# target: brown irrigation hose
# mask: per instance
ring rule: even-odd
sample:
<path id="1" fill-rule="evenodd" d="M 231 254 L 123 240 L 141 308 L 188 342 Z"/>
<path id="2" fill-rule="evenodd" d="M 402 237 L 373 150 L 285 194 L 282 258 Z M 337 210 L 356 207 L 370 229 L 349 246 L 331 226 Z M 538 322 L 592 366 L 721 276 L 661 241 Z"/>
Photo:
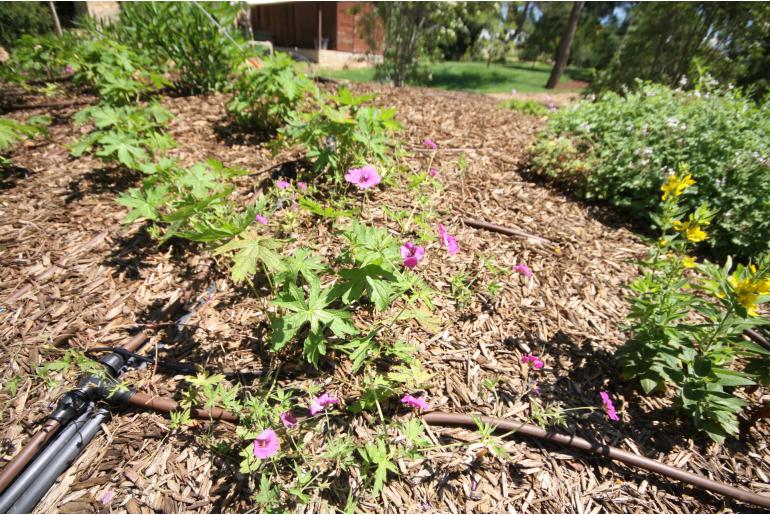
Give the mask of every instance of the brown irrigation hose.
<path id="1" fill-rule="evenodd" d="M 179 409 L 179 404 L 173 400 L 165 398 L 152 396 L 139 392 L 134 392 L 128 399 L 128 404 L 143 408 L 149 408 L 158 411 L 168 413 Z M 238 423 L 238 417 L 234 414 L 222 409 L 214 407 L 211 411 L 199 408 L 195 408 L 191 411 L 193 416 L 203 419 L 220 420 L 233 423 Z"/>
<path id="2" fill-rule="evenodd" d="M 557 247 L 556 243 L 543 237 L 531 234 L 518 228 L 505 227 L 495 224 L 479 220 L 468 218 L 463 218 L 462 221 L 465 225 L 472 227 L 500 233 L 516 238 L 553 248 Z"/>
<path id="3" fill-rule="evenodd" d="M 701 489 L 717 493 L 765 508 L 770 508 L 770 497 L 761 495 L 700 476 L 675 467 L 604 444 L 589 441 L 578 437 L 550 432 L 533 425 L 494 417 L 481 416 L 477 418 L 485 423 L 493 425 L 502 430 L 514 432 L 586 451 L 593 454 L 619 461 L 687 483 Z M 431 425 L 477 427 L 475 420 L 471 416 L 459 414 L 442 412 L 433 412 L 423 415 L 423 420 Z"/>
<path id="4" fill-rule="evenodd" d="M 60 429 L 60 425 L 58 421 L 48 419 L 42 427 L 28 442 L 24 447 L 3 469 L 0 473 L 0 492 L 3 492 L 8 486 L 21 472 L 26 466 L 58 431 Z"/>
<path id="5" fill-rule="evenodd" d="M 744 329 L 744 335 L 759 345 L 763 347 L 768 350 L 770 350 L 770 342 L 760 333 L 753 329 Z"/>

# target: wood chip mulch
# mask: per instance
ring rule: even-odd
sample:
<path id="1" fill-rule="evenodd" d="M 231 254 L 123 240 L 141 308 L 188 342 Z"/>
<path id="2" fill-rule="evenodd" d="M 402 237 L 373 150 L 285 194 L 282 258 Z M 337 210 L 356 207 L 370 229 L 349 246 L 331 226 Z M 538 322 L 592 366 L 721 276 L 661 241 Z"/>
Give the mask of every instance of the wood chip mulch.
<path id="1" fill-rule="evenodd" d="M 479 95 L 422 89 L 359 85 L 356 92 L 378 92 L 378 104 L 395 106 L 404 129 L 401 139 L 413 154 L 402 163 L 414 171 L 436 168 L 443 187 L 428 193 L 437 218 L 458 240 L 462 252 L 449 258 L 437 245 L 429 246 L 421 268 L 429 285 L 440 292 L 433 313 L 438 323 L 409 324 L 398 337 L 416 346 L 426 370 L 433 375 L 427 393 L 434 409 L 526 419 L 530 406 L 524 394 L 531 374 L 519 361 L 523 353 L 536 353 L 547 363 L 537 377 L 544 400 L 559 400 L 565 407 L 600 406 L 598 391 L 607 390 L 616 400 L 622 421 L 611 423 L 599 411 L 570 421 L 569 431 L 770 496 L 770 453 L 767 420 L 742 428 L 741 439 L 722 446 L 710 444 L 676 415 L 669 396 L 644 396 L 631 384 L 620 383 L 612 355 L 625 338 L 620 328 L 626 312 L 623 288 L 637 273 L 632 260 L 643 256 L 646 248 L 618 219 L 521 175 L 530 142 L 543 121 L 500 109 L 497 100 Z M 89 157 L 71 159 L 67 148 L 87 129 L 70 125 L 75 106 L 55 110 L 49 138 L 22 143 L 12 156 L 19 168 L 0 181 L 0 300 L 26 287 L 16 302 L 1 305 L 0 326 L 2 430 L 0 457 L 10 459 L 49 412 L 52 402 L 73 384 L 48 385 L 34 374 L 38 367 L 63 356 L 66 349 L 114 345 L 146 323 L 152 311 L 188 286 L 203 292 L 209 283 L 217 286 L 212 299 L 195 317 L 195 329 L 163 339 L 163 330 L 153 340 L 160 357 L 203 366 L 210 370 L 263 371 L 264 301 L 233 285 L 209 253 L 176 242 L 159 248 L 140 225 L 122 226 L 123 209 L 114 202 L 117 194 L 139 183 L 139 177 Z M 431 427 L 428 434 L 435 444 L 464 443 L 460 446 L 439 445 L 419 461 L 399 463 L 401 474 L 389 483 L 377 500 L 365 495 L 357 509 L 368 512 L 614 512 L 754 512 L 754 508 L 641 471 L 517 436 L 502 442 L 509 456 L 497 459 L 471 445 L 479 439 L 474 431 Z M 209 451 L 201 435 L 232 431 L 226 424 L 200 423 L 184 432 L 172 432 L 164 415 L 136 410 L 116 410 L 112 419 L 37 507 L 36 512 L 196 513 L 250 510 L 248 479 L 237 473 L 237 466 Z M 185 164 L 211 158 L 257 171 L 298 156 L 295 148 L 273 155 L 261 141 L 238 133 L 227 121 L 222 94 L 163 100 L 175 116 L 170 129 L 179 146 L 171 153 Z M 177 398 L 184 387 L 183 374 L 150 366 L 125 376 L 135 389 Z M 415 195 L 397 178 L 397 184 L 374 194 L 367 220 L 397 230 L 399 226 L 377 206 L 412 210 Z M 513 227 L 554 242 L 555 248 L 462 225 L 465 217 Z M 343 364 L 326 375 L 295 379 L 295 384 L 318 379 L 343 398 L 356 379 Z M 324 225 L 305 220 L 295 235 L 333 254 L 335 237 Z M 474 293 L 464 305 L 450 296 L 451 276 L 464 273 Z M 529 281 L 514 273 L 501 275 L 485 262 L 509 269 L 524 262 L 535 272 Z M 239 193 L 247 198 L 264 185 L 265 175 L 243 179 Z M 361 439 L 371 430 L 361 417 L 345 416 Z M 302 512 L 330 511 L 326 501 L 315 498 Z M 434 160 L 421 143 L 428 137 L 440 146 Z M 486 287 L 497 280 L 502 288 L 493 294 Z M 18 119 L 44 111 L 13 112 Z M 482 384 L 496 379 L 494 394 Z M 749 400 L 759 403 L 763 391 L 756 391 Z"/>

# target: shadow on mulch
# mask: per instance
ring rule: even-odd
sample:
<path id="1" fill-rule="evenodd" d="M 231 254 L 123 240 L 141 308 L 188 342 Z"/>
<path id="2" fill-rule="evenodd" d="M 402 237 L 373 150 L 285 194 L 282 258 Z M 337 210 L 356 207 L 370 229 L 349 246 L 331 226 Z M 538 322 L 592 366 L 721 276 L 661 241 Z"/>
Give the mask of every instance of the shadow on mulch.
<path id="1" fill-rule="evenodd" d="M 8 190 L 14 188 L 19 181 L 27 179 L 34 174 L 33 170 L 11 164 L 6 166 L 0 166 L 0 190 Z"/>
<path id="2" fill-rule="evenodd" d="M 534 172 L 525 164 L 516 170 L 519 176 L 524 180 L 533 184 L 546 187 L 559 193 L 569 200 L 586 207 L 591 218 L 613 229 L 625 229 L 637 234 L 648 237 L 656 237 L 656 232 L 651 223 L 642 219 L 630 217 L 608 203 L 597 200 L 589 200 L 579 193 L 581 189 L 574 184 Z"/>
<path id="3" fill-rule="evenodd" d="M 108 193 L 117 195 L 136 185 L 142 176 L 141 172 L 129 169 L 121 166 L 98 168 L 88 171 L 76 179 L 71 180 L 68 184 L 68 189 L 69 193 L 65 198 L 65 205 L 82 199 L 87 195 L 94 195 Z"/>
<path id="4" fill-rule="evenodd" d="M 618 373 L 613 354 L 595 347 L 588 338 L 578 344 L 561 331 L 546 342 L 528 334 L 519 339 L 535 351 L 554 357 L 554 373 L 564 372 L 553 385 L 541 384 L 541 397 L 545 404 L 551 401 L 559 401 L 567 410 L 597 404 L 603 377 L 617 377 Z M 607 388 L 615 400 L 617 406 L 629 414 L 633 424 L 626 426 L 613 424 L 612 429 L 623 434 L 609 444 L 616 445 L 619 438 L 634 441 L 642 454 L 657 460 L 657 453 L 672 453 L 676 447 L 687 448 L 697 432 L 673 407 L 645 412 L 634 403 L 618 405 L 618 396 L 614 395 L 611 388 Z M 596 468 L 595 477 L 602 477 L 599 467 L 610 466 L 615 474 L 630 482 L 639 482 L 644 479 L 650 484 L 679 496 L 686 494 L 712 506 L 732 509 L 739 513 L 756 510 L 753 506 L 743 504 L 732 499 L 727 499 L 676 481 L 599 457 L 538 439 L 520 436 L 531 445 L 538 448 L 546 454 L 567 452 L 575 456 L 582 464 Z M 568 421 L 569 428 L 556 428 L 555 432 L 579 436 L 590 441 L 598 441 L 597 436 L 606 433 L 606 422 L 601 414 L 596 412 Z M 747 452 L 748 448 L 745 443 L 735 440 L 730 440 L 724 444 L 733 451 Z M 625 399 L 631 399 L 641 395 L 630 382 L 622 387 Z M 707 437 L 696 439 L 695 444 L 702 454 L 710 442 Z M 560 365 L 560 356 L 571 357 L 571 364 L 567 369 Z M 511 338 L 506 342 L 515 346 L 517 339 Z M 595 397 L 597 402 L 585 402 Z M 594 394 L 589 393 L 591 389 L 596 390 Z"/>
<path id="5" fill-rule="evenodd" d="M 260 146 L 273 140 L 278 132 L 271 130 L 257 129 L 246 124 L 236 122 L 226 117 L 221 121 L 214 125 L 212 128 L 217 137 L 219 142 L 228 146 L 241 145 Z"/>

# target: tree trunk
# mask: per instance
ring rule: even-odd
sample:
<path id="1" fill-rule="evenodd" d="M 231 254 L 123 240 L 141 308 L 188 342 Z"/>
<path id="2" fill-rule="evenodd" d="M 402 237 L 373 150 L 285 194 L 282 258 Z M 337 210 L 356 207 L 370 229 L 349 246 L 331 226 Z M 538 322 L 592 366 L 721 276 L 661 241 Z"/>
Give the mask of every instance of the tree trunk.
<path id="1" fill-rule="evenodd" d="M 584 1 L 576 1 L 573 5 L 567 27 L 559 45 L 557 56 L 550 76 L 546 85 L 547 90 L 555 88 L 558 83 L 563 72 L 566 67 L 569 57 L 572 42 L 576 33 L 580 12 L 584 4 Z"/>
<path id="2" fill-rule="evenodd" d="M 47 3 L 51 12 L 52 17 L 54 22 L 54 31 L 57 36 L 62 36 L 62 30 L 59 18 L 54 5 L 54 1 L 48 1 Z"/>
<path id="3" fill-rule="evenodd" d="M 512 39 L 515 44 L 517 38 L 521 32 L 524 24 L 526 23 L 527 18 L 532 2 L 528 1 L 524 4 L 524 8 L 517 21 L 517 25 L 513 35 L 511 39 Z"/>

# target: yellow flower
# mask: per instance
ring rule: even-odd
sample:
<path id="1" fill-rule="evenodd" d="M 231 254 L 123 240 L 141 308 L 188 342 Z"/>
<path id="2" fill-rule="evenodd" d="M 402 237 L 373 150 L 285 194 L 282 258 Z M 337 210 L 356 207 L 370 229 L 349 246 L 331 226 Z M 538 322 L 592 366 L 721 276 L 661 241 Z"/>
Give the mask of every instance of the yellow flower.
<path id="1" fill-rule="evenodd" d="M 684 267 L 687 268 L 694 268 L 696 264 L 696 259 L 690 256 L 685 256 L 682 261 Z"/>
<path id="2" fill-rule="evenodd" d="M 661 238 L 658 242 L 659 247 L 664 247 L 668 244 L 668 240 L 664 239 L 666 238 Z"/>
<path id="3" fill-rule="evenodd" d="M 703 241 L 707 239 L 708 235 L 697 222 L 692 220 L 684 222 L 674 220 L 673 227 L 676 231 L 684 233 L 685 237 L 690 241 L 695 243 Z"/>
<path id="4" fill-rule="evenodd" d="M 756 289 L 757 284 L 753 283 L 750 278 L 739 280 L 734 277 L 730 277 L 729 281 L 733 289 L 733 291 L 740 304 L 745 307 L 749 315 L 754 316 L 757 314 L 756 303 L 758 297 L 758 293 Z"/>
<path id="5" fill-rule="evenodd" d="M 691 174 L 687 174 L 681 177 L 674 175 L 669 176 L 668 181 L 661 186 L 661 191 L 663 191 L 662 200 L 667 200 L 670 195 L 677 197 L 683 194 L 687 188 L 695 184 Z"/>

